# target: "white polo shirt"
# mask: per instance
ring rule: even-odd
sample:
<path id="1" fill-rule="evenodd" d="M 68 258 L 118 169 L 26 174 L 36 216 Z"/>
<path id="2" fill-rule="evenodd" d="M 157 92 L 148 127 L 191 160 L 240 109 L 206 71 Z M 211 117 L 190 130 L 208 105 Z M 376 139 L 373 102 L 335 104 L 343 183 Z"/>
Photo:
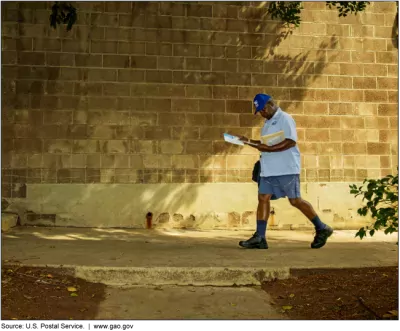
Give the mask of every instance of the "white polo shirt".
<path id="1" fill-rule="evenodd" d="M 283 175 L 300 174 L 300 152 L 297 144 L 295 146 L 280 152 L 261 152 L 261 177 L 279 176 Z M 296 125 L 294 119 L 287 113 L 278 108 L 278 109 L 274 115 L 270 120 L 266 120 L 261 132 L 262 136 L 278 132 L 283 130 L 286 139 L 291 139 L 297 143 L 297 139 Z"/>

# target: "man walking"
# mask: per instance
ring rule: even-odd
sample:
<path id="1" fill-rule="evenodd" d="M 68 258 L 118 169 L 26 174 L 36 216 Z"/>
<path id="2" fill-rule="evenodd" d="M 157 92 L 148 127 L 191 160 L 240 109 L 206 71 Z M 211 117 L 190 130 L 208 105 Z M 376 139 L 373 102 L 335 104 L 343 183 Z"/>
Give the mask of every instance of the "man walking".
<path id="1" fill-rule="evenodd" d="M 300 193 L 300 152 L 297 145 L 297 138 L 296 125 L 294 119 L 280 108 L 274 101 L 271 96 L 264 94 L 257 94 L 254 99 L 255 114 L 260 113 L 266 120 L 261 132 L 261 136 L 267 135 L 283 131 L 285 139 L 281 142 L 272 146 L 265 145 L 259 141 L 241 137 L 240 140 L 249 145 L 257 149 L 261 152 L 261 177 L 259 183 L 259 187 L 257 215 L 257 229 L 253 236 L 248 240 L 239 242 L 240 246 L 246 248 L 267 249 L 266 233 L 267 223 L 270 212 L 270 200 L 288 197 L 290 204 L 300 210 L 315 226 L 316 234 L 310 248 L 320 248 L 324 246 L 327 240 L 333 233 L 333 229 L 321 221 L 316 213 L 310 203 L 302 199 Z"/>

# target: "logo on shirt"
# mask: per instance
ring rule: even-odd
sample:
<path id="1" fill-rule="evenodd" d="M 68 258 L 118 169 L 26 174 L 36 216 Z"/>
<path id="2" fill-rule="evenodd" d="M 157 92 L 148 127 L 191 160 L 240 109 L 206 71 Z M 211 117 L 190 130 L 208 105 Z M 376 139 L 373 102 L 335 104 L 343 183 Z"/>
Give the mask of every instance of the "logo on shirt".
<path id="1" fill-rule="evenodd" d="M 254 103 L 255 107 L 258 108 L 259 104 L 257 100 L 255 100 Z"/>
<path id="2" fill-rule="evenodd" d="M 273 125 L 277 124 L 277 121 L 275 121 L 270 124 Z"/>

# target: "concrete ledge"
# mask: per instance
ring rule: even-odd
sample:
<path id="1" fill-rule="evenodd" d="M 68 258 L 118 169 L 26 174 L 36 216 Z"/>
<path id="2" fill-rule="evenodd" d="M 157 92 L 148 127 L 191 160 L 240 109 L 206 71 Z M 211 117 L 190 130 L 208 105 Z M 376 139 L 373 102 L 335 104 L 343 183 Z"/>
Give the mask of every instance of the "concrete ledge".
<path id="1" fill-rule="evenodd" d="M 204 267 L 193 268 L 185 267 L 152 267 L 148 268 L 136 267 L 99 267 L 60 265 L 18 264 L 19 267 L 23 266 L 30 267 L 62 269 L 64 272 L 93 283 L 100 283 L 111 286 L 125 287 L 138 286 L 159 286 L 164 285 L 187 286 L 218 286 L 222 287 L 233 286 L 249 286 L 260 285 L 262 282 L 277 279 L 286 279 L 290 277 L 290 268 L 224 268 L 212 267 L 208 268 Z"/>
<path id="2" fill-rule="evenodd" d="M 75 269 L 75 276 L 93 282 L 100 282 L 109 285 L 125 286 L 138 285 L 175 285 L 186 286 L 190 285 L 197 286 L 238 286 L 259 285 L 264 281 L 275 279 L 287 279 L 289 276 L 289 268 L 269 269 L 245 268 L 181 268 L 177 267 L 131 268 L 107 268 L 85 267 L 79 267 Z"/>
<path id="3" fill-rule="evenodd" d="M 13 227 L 14 227 L 17 225 L 18 221 L 18 215 L 10 213 L 1 213 L 1 230 L 2 232 L 6 232 Z"/>

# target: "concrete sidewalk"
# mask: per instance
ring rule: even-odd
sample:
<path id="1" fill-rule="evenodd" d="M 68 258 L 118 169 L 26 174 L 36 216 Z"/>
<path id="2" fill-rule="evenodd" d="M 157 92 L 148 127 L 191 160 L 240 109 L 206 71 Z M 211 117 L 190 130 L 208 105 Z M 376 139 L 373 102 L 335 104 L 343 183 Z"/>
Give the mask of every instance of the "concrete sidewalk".
<path id="1" fill-rule="evenodd" d="M 106 294 L 106 300 L 100 303 L 97 319 L 122 320 L 142 319 L 155 320 L 208 320 L 212 319 L 223 320 L 281 320 L 288 319 L 273 302 L 268 294 L 259 287 L 214 287 L 208 286 L 204 287 L 182 286 L 164 286 L 162 287 L 145 287 L 123 288 L 107 287 Z"/>
<path id="2" fill-rule="evenodd" d="M 77 276 L 93 281 L 97 281 L 112 285 L 207 285 L 222 286 L 259 284 L 263 280 L 274 278 L 288 278 L 291 269 L 304 268 L 346 268 L 380 266 L 398 266 L 398 257 L 397 234 L 389 236 L 379 233 L 372 238 L 359 239 L 354 237 L 355 231 L 336 231 L 324 248 L 316 250 L 309 249 L 313 236 L 312 232 L 294 231 L 268 231 L 269 250 L 246 250 L 239 247 L 237 242 L 251 236 L 252 232 L 248 231 L 135 230 L 121 229 L 44 228 L 40 227 L 17 227 L 2 235 L 2 259 L 12 263 L 17 261 L 25 265 L 38 265 L 63 266 L 72 268 Z"/>

